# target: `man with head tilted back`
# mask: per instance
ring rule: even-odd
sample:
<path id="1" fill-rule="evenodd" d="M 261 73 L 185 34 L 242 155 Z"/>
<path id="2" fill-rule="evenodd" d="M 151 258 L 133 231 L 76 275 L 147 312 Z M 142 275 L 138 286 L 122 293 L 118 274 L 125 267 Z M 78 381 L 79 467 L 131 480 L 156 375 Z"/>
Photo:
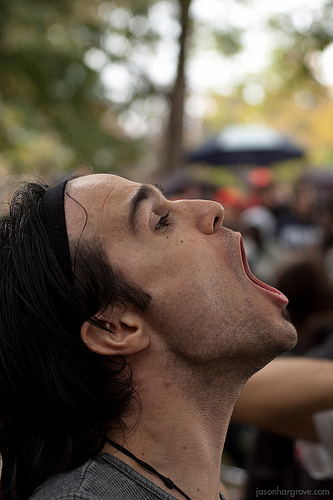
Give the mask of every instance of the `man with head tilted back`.
<path id="1" fill-rule="evenodd" d="M 224 497 L 220 492 L 220 464 L 225 436 L 234 405 L 246 380 L 276 356 L 294 346 L 296 339 L 295 329 L 285 318 L 286 296 L 255 279 L 248 270 L 241 235 L 223 227 L 223 207 L 216 202 L 200 200 L 168 201 L 155 185 L 138 184 L 114 175 L 99 174 L 79 177 L 53 187 L 31 183 L 26 185 L 14 195 L 10 209 L 1 219 L 1 302 L 0 342 L 1 438 L 0 442 L 3 464 L 1 491 L 3 499 L 64 500 L 180 499 L 217 500 Z"/>

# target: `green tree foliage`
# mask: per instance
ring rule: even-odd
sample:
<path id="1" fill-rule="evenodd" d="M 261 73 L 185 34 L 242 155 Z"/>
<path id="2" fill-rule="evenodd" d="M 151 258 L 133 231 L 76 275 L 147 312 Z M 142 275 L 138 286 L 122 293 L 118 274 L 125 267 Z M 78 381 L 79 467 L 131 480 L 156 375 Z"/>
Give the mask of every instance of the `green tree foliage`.
<path id="1" fill-rule="evenodd" d="M 81 163 L 92 163 L 98 168 L 116 170 L 129 163 L 142 152 L 142 145 L 136 140 L 129 141 L 123 132 L 110 117 L 113 112 L 97 73 L 84 62 L 88 51 L 99 47 L 104 27 L 98 14 L 99 3 L 92 0 L 47 0 L 2 0 L 0 22 L 0 147 L 2 164 L 18 169 L 22 167 L 42 171 L 52 168 L 57 170 L 71 168 Z"/>
<path id="2" fill-rule="evenodd" d="M 187 95 L 186 66 L 189 57 L 196 55 L 200 49 L 196 40 L 209 40 L 208 50 L 218 50 L 232 57 L 241 48 L 239 31 L 225 25 L 223 18 L 218 27 L 208 26 L 191 16 L 191 0 L 120 0 L 116 1 L 84 0 L 2 0 L 0 23 L 0 162 L 12 169 L 29 168 L 42 172 L 52 169 L 68 170 L 82 163 L 92 163 L 95 169 L 120 171 L 147 160 L 147 153 L 154 162 L 154 150 L 165 160 L 163 167 L 168 171 L 181 165 L 184 107 Z M 158 74 L 159 56 L 162 46 L 173 53 L 173 68 L 167 81 Z"/>
<path id="3" fill-rule="evenodd" d="M 276 91 L 283 93 L 298 91 L 302 88 L 322 95 L 327 90 L 320 78 L 319 60 L 322 53 L 333 41 L 333 0 L 327 0 L 323 2 L 318 2 L 317 6 L 312 8 L 305 3 L 287 14 L 281 14 L 271 19 L 268 27 L 276 32 L 279 42 L 274 52 L 270 69 L 275 74 L 280 76 L 274 80 Z"/>

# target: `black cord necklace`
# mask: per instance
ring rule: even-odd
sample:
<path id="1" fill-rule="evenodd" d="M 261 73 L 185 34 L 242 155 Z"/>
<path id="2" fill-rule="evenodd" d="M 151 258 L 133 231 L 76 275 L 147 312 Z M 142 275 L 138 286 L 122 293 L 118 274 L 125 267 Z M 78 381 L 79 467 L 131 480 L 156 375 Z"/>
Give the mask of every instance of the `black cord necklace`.
<path id="1" fill-rule="evenodd" d="M 106 437 L 106 441 L 115 448 L 122 452 L 124 454 L 131 458 L 138 463 L 147 470 L 153 474 L 157 475 L 164 483 L 169 489 L 175 489 L 188 500 L 192 499 L 176 485 L 171 479 L 164 476 L 155 469 L 152 466 L 138 458 L 128 450 L 117 443 L 107 438 Z"/>

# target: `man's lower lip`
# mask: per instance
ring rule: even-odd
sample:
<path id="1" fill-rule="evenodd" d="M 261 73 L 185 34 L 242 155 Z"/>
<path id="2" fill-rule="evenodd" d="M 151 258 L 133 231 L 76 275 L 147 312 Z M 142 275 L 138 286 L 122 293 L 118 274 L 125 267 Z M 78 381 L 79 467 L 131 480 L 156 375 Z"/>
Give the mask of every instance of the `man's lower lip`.
<path id="1" fill-rule="evenodd" d="M 241 260 L 243 265 L 243 269 L 245 274 L 252 283 L 259 288 L 263 290 L 269 295 L 270 295 L 273 301 L 281 305 L 287 305 L 289 301 L 285 295 L 281 292 L 273 287 L 261 281 L 253 275 L 249 267 L 246 256 L 243 240 L 242 236 L 240 234 L 240 242 Z"/>

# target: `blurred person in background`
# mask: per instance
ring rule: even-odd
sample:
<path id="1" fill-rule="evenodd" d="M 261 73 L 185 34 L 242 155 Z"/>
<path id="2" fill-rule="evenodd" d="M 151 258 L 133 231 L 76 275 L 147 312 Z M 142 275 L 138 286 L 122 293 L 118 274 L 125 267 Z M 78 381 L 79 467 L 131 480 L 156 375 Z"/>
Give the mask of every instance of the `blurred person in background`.
<path id="1" fill-rule="evenodd" d="M 291 191 L 288 184 L 279 182 L 277 181 L 273 170 L 267 167 L 258 167 L 251 170 L 247 176 L 246 183 L 248 188 L 247 207 L 261 206 L 269 210 L 276 220 L 283 216 L 283 214 L 289 210 L 291 198 Z"/>
<path id="2" fill-rule="evenodd" d="M 333 361 L 305 357 L 281 356 L 256 373 L 246 384 L 234 409 L 232 421 L 244 424 L 257 426 L 259 430 L 257 442 L 249 464 L 249 476 L 246 488 L 246 498 L 253 499 L 257 497 L 257 490 L 281 490 L 273 496 L 280 499 L 289 497 L 289 493 L 283 494 L 283 490 L 300 491 L 299 497 L 312 498 L 312 493 L 317 489 L 330 491 L 330 499 L 333 493 Z M 311 490 L 310 494 L 305 492 Z"/>
<path id="3" fill-rule="evenodd" d="M 305 182 L 299 182 L 295 185 L 294 192 L 294 197 L 289 210 L 283 214 L 278 219 L 278 223 L 277 232 L 279 241 L 286 249 L 294 251 L 318 247 L 322 245 L 325 237 L 324 229 L 320 224 L 318 219 L 319 199 L 316 187 Z"/>

